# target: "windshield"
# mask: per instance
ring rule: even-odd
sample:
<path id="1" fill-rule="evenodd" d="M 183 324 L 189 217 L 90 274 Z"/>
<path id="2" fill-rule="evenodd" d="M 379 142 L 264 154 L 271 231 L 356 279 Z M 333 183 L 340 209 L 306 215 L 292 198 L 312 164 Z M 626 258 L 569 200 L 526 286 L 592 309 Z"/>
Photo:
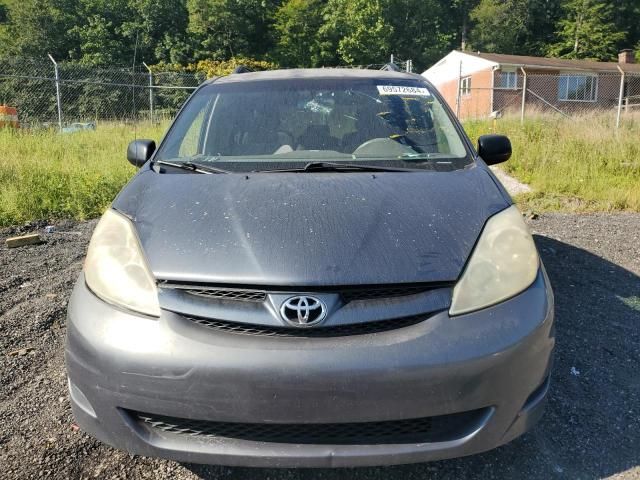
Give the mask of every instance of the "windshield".
<path id="1" fill-rule="evenodd" d="M 440 102 L 425 84 L 416 79 L 347 78 L 264 80 L 212 83 L 199 90 L 184 108 L 155 156 L 155 160 L 213 162 L 230 171 L 255 171 L 302 167 L 310 162 L 339 162 L 418 169 L 452 170 L 462 168 L 472 161 L 457 130 Z"/>

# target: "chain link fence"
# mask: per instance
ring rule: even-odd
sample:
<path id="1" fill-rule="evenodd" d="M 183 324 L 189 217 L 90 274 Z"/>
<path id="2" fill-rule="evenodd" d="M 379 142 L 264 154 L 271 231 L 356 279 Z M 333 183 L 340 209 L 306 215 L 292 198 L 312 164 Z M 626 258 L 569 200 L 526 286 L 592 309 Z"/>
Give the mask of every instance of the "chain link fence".
<path id="1" fill-rule="evenodd" d="M 206 78 L 200 73 L 151 72 L 146 65 L 118 68 L 99 68 L 70 63 L 55 63 L 54 59 L 22 59 L 11 58 L 0 60 L 0 109 L 4 106 L 17 110 L 18 122 L 25 128 L 57 127 L 61 129 L 103 121 L 160 121 L 172 118 L 189 95 Z M 640 125 L 640 73 L 603 72 L 545 73 L 516 69 L 512 71 L 487 72 L 485 79 L 477 74 L 461 78 L 450 87 L 437 85 L 460 119 L 499 118 L 505 116 L 519 116 L 522 121 L 534 117 L 557 116 L 573 119 L 585 117 L 597 117 L 616 126 L 627 125 Z M 410 60 L 403 61 L 396 58 L 394 62 L 401 70 L 410 71 L 412 67 Z M 381 69 L 389 64 L 362 65 L 358 68 Z"/>
<path id="2" fill-rule="evenodd" d="M 21 126 L 27 128 L 38 128 L 55 126 L 61 129 L 78 127 L 78 124 L 87 124 L 103 121 L 135 121 L 146 120 L 157 121 L 167 118 L 172 118 L 191 92 L 206 79 L 199 73 L 152 72 L 144 65 L 126 68 L 99 68 L 70 63 L 56 63 L 54 59 L 22 59 L 10 58 L 0 60 L 0 106 L 15 108 Z"/>
<path id="3" fill-rule="evenodd" d="M 50 57 L 45 59 L 33 59 L 15 58 L 0 59 L 0 109 L 11 109 L 12 124 L 15 108 L 19 124 L 24 128 L 57 128 L 61 130 L 93 127 L 97 121 L 126 121 L 131 122 L 144 120 L 157 121 L 171 119 L 192 91 L 206 79 L 203 73 L 153 72 L 144 64 L 133 67 L 113 68 L 101 68 L 66 62 L 57 63 Z M 412 61 L 391 58 L 391 62 L 404 71 L 412 71 Z M 381 63 L 367 65 L 339 67 L 381 69 L 389 65 Z M 0 126 L 9 122 L 0 116 Z"/>
<path id="4" fill-rule="evenodd" d="M 473 119 L 500 118 L 504 116 L 516 116 L 523 120 L 551 116 L 569 119 L 597 118 L 608 124 L 618 127 L 626 125 L 640 126 L 640 73 L 624 73 L 611 71 L 592 73 L 583 72 L 551 73 L 529 72 L 523 69 L 516 69 L 512 71 L 484 72 L 460 78 L 453 90 L 446 91 L 446 85 L 438 86 L 460 119 Z"/>

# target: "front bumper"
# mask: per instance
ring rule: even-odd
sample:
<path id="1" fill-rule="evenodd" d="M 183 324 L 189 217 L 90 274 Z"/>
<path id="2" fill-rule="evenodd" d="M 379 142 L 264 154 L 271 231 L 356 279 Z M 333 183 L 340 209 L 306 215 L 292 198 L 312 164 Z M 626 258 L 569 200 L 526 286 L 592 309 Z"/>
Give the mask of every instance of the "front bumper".
<path id="1" fill-rule="evenodd" d="M 463 456 L 494 448 L 527 431 L 541 416 L 547 391 L 554 344 L 553 297 L 543 269 L 532 286 L 514 298 L 484 310 L 452 319 L 444 311 L 418 324 L 382 333 L 338 338 L 268 338 L 207 331 L 175 314 L 164 310 L 160 319 L 146 319 L 105 304 L 88 290 L 82 277 L 77 283 L 69 304 L 66 358 L 74 417 L 83 429 L 108 444 L 141 455 L 164 457 L 185 462 L 274 467 L 325 467 L 399 464 Z M 208 437 L 153 428 L 130 412 L 141 412 L 182 419 L 251 424 L 335 424 L 420 419 L 473 411 L 479 412 L 469 424 L 436 441 L 377 444 L 295 444 L 226 437 Z"/>

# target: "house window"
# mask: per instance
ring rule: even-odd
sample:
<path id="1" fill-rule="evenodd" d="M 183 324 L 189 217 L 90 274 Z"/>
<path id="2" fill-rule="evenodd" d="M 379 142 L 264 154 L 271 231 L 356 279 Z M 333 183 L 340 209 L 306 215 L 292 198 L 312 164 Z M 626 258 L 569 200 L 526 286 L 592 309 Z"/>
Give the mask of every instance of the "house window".
<path id="1" fill-rule="evenodd" d="M 562 74 L 559 76 L 558 91 L 558 99 L 562 101 L 576 101 L 595 102 L 597 98 L 598 82 L 598 77 L 594 75 L 584 74 Z"/>
<path id="2" fill-rule="evenodd" d="M 517 71 L 502 71 L 500 75 L 500 87 L 502 88 L 513 89 L 517 88 Z"/>
<path id="3" fill-rule="evenodd" d="M 460 90 L 462 95 L 470 95 L 471 93 L 471 77 L 466 77 L 461 79 L 460 86 Z"/>

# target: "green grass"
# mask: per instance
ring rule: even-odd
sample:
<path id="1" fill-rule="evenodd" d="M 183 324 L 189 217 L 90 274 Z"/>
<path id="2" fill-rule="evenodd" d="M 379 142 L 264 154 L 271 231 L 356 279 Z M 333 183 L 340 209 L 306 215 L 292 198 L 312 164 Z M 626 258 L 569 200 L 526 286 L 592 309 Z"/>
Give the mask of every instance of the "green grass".
<path id="1" fill-rule="evenodd" d="M 640 211 L 640 139 L 638 121 L 627 120 L 619 131 L 615 130 L 611 119 L 588 116 L 575 119 L 566 119 L 543 116 L 527 119 L 521 126 L 519 118 L 510 117 L 499 119 L 495 126 L 495 133 L 508 134 L 513 144 L 513 158 L 501 166 L 505 171 L 519 180 L 530 185 L 535 191 L 517 196 L 516 201 L 525 208 L 540 211 L 577 211 L 581 212 L 604 211 Z M 494 132 L 493 121 L 465 121 L 465 129 L 474 142 L 481 134 Z"/>
<path id="2" fill-rule="evenodd" d="M 135 137 L 132 125 L 99 124 L 96 131 L 86 131 L 62 135 L 50 130 L 32 132 L 24 130 L 0 129 L 0 226 L 12 225 L 32 220 L 65 218 L 84 219 L 99 216 L 110 203 L 121 188 L 136 171 L 126 160 L 126 145 Z M 137 125 L 136 134 L 137 138 L 151 138 L 159 140 L 166 126 Z"/>
<path id="3" fill-rule="evenodd" d="M 516 200 L 523 208 L 540 211 L 640 211 L 640 142 L 638 123 L 625 122 L 625 126 L 617 133 L 609 121 L 591 117 L 571 120 L 540 116 L 521 125 L 518 118 L 504 118 L 497 121 L 495 132 L 510 135 L 515 152 L 511 160 L 503 165 L 504 170 L 521 181 L 531 185 L 535 192 L 518 196 Z M 99 216 L 136 170 L 125 159 L 126 145 L 135 137 L 132 125 L 98 124 L 97 130 L 61 135 L 54 131 L 34 131 L 0 129 L 0 225 L 5 226 L 34 220 L 67 218 L 84 219 Z M 492 121 L 470 121 L 465 123 L 465 128 L 474 141 L 482 134 L 495 131 Z M 142 124 L 137 126 L 136 137 L 160 139 L 167 125 Z"/>

